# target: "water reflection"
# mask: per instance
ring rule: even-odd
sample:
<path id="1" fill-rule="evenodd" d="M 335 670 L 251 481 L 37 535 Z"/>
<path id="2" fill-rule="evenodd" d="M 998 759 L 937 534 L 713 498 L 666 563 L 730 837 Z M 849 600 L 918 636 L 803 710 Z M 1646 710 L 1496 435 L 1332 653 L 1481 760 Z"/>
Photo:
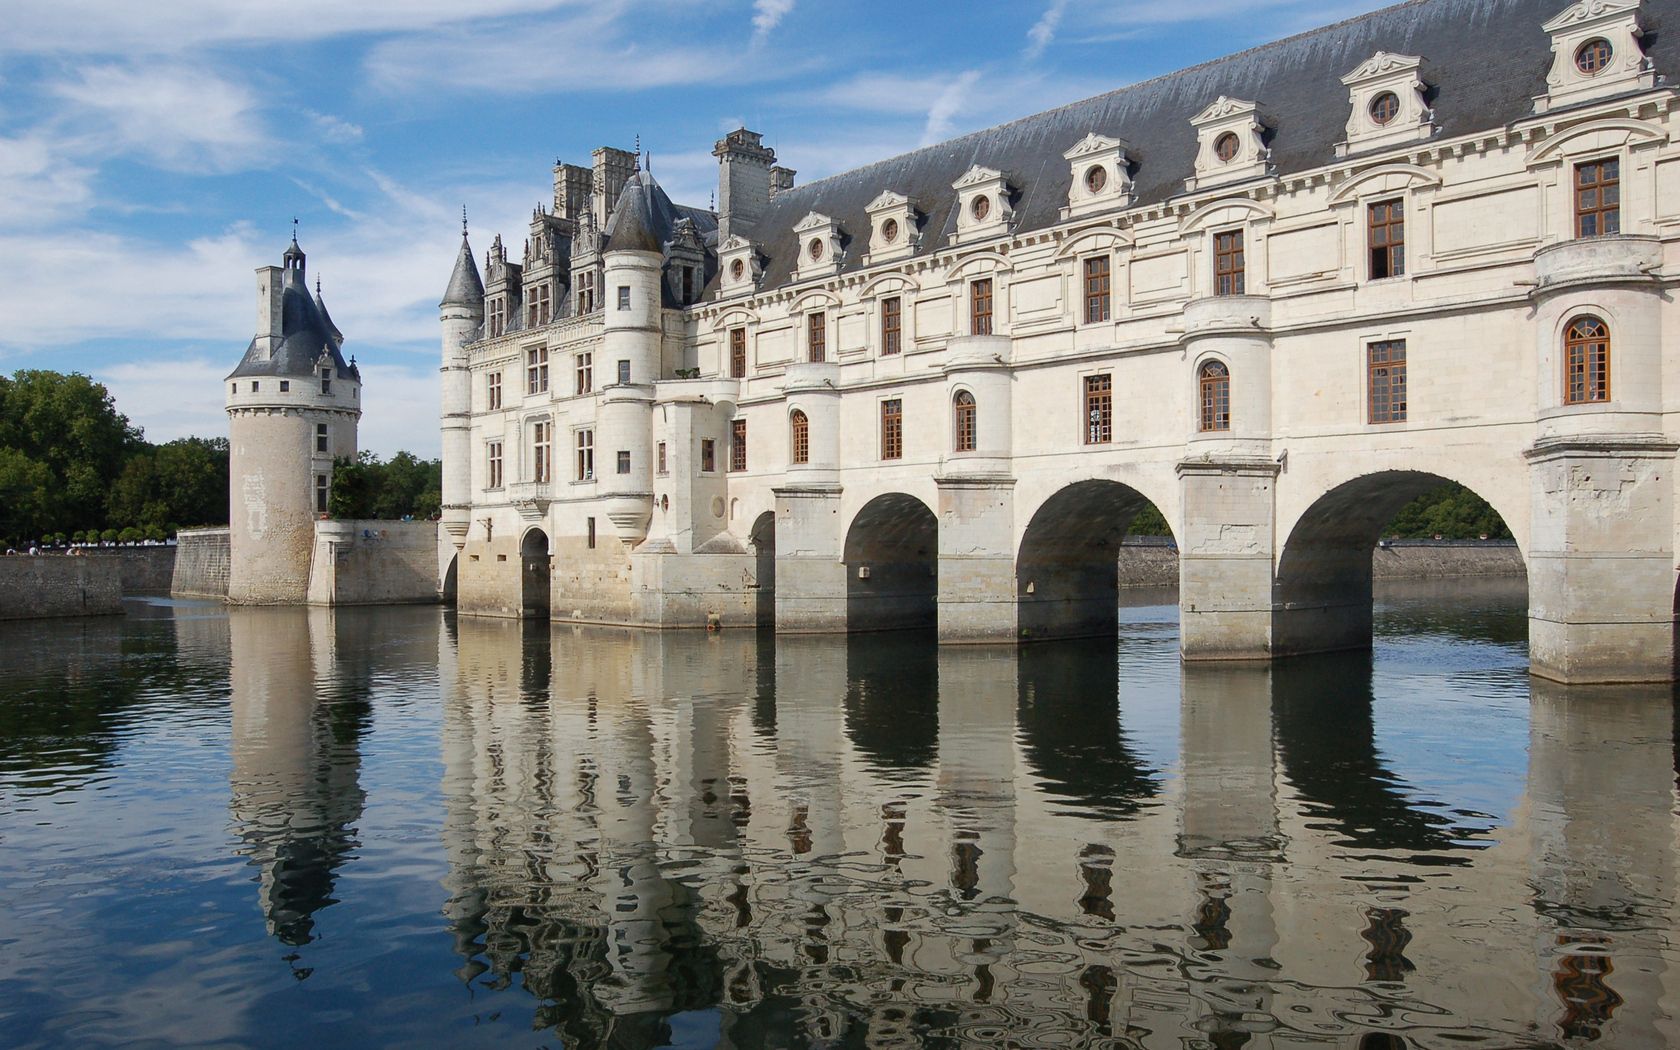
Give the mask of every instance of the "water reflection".
<path id="1" fill-rule="evenodd" d="M 1217 1047 L 1665 1046 L 1680 1042 L 1676 946 L 1677 712 L 1667 692 L 1571 690 L 1504 676 L 1509 644 L 1483 622 L 1457 634 L 1453 617 L 1423 618 L 1397 649 L 1274 666 L 1177 666 L 1169 626 L 1127 643 L 941 650 L 922 639 L 779 639 L 744 632 L 657 634 L 452 618 L 430 610 L 237 610 L 112 628 L 118 652 L 161 647 L 174 655 L 153 661 L 169 688 L 192 689 L 206 654 L 226 662 L 230 850 L 247 864 L 236 921 L 259 926 L 269 968 L 241 980 L 241 997 L 274 978 L 385 1016 L 411 1043 L 612 1047 L 1050 1046 Z M 89 768 L 113 777 L 104 794 L 149 771 L 148 738 L 168 728 L 127 714 L 157 702 L 151 677 L 117 688 L 124 664 L 92 642 L 84 666 L 71 657 L 37 672 L 93 718 L 56 724 L 70 753 L 104 755 L 103 766 L 45 758 L 0 768 L 0 795 L 55 791 L 73 802 L 20 823 L 0 807 L 0 833 L 26 853 L 76 833 L 75 817 L 107 803 L 87 786 Z M 22 958 L 0 1018 L 42 1001 L 40 942 L 0 918 L 0 942 Z M 100 931 L 71 895 L 46 891 L 36 913 Z M 50 755 L 39 732 L 0 731 L 0 755 Z M 17 891 L 29 870 L 15 848 L 0 855 L 0 885 Z M 1446 753 L 1432 743 L 1456 730 L 1478 740 Z M 188 892 L 164 924 L 198 921 Z M 1475 778 L 1457 768 L 1479 746 L 1488 757 Z M 1422 714 L 1436 735 L 1401 732 Z M 223 1041 L 262 1042 L 257 1026 Z M 291 965 L 274 972 L 277 941 Z M 1419 678 L 1419 663 L 1452 670 Z"/>

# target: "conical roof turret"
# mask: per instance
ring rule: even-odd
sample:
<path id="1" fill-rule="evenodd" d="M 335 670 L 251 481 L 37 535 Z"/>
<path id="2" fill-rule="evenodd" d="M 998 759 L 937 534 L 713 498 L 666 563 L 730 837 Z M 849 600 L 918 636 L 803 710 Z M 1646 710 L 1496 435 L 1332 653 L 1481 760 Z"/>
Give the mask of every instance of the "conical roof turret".
<path id="1" fill-rule="evenodd" d="M 344 337 L 331 318 L 322 298 L 320 277 L 317 273 L 313 299 L 323 321 L 337 343 L 342 346 Z"/>
<path id="2" fill-rule="evenodd" d="M 680 214 L 649 171 L 639 170 L 627 181 L 607 225 L 605 252 L 629 251 L 660 252 Z"/>
<path id="3" fill-rule="evenodd" d="M 462 241 L 452 275 L 440 306 L 464 306 L 483 310 L 484 287 L 468 238 L 465 215 L 463 210 Z"/>

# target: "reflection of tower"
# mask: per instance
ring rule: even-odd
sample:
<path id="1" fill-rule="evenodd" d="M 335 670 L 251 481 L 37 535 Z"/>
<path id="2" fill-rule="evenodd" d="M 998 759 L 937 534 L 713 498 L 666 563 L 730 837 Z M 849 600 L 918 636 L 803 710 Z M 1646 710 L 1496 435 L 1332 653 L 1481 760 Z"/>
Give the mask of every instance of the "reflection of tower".
<path id="1" fill-rule="evenodd" d="M 1532 681 L 1529 799 L 1533 814 L 1535 846 L 1531 875 L 1536 908 L 1549 920 L 1538 929 L 1535 949 L 1550 977 L 1536 1001 L 1553 1003 L 1552 1013 L 1537 1018 L 1542 1032 L 1554 1031 L 1566 1041 L 1597 1041 L 1616 1046 L 1673 1046 L 1680 1028 L 1662 1006 L 1668 935 L 1653 922 L 1675 893 L 1672 697 L 1667 687 L 1570 688 L 1537 678 Z"/>
<path id="2" fill-rule="evenodd" d="M 1232 1040 L 1242 1040 L 1254 1032 L 1253 1018 L 1270 1018 L 1278 929 L 1274 908 L 1273 865 L 1284 860 L 1275 789 L 1270 668 L 1256 666 L 1187 664 L 1182 669 L 1182 744 L 1183 794 L 1178 855 L 1190 861 L 1195 895 L 1188 953 L 1210 964 L 1209 978 L 1195 987 L 1212 1015 L 1198 1023 Z"/>
<path id="3" fill-rule="evenodd" d="M 315 913 L 333 903 L 335 873 L 356 845 L 354 823 L 360 819 L 365 797 L 359 783 L 360 742 L 370 723 L 370 707 L 364 690 L 336 680 L 334 612 L 323 609 L 229 609 L 233 762 L 231 812 L 252 865 L 259 869 L 259 898 L 271 934 L 292 947 L 315 940 Z"/>

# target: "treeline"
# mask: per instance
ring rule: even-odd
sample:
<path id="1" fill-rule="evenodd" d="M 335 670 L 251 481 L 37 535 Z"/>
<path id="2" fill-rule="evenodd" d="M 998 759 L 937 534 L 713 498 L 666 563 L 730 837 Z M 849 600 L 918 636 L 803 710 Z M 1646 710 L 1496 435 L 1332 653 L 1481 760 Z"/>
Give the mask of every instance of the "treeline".
<path id="1" fill-rule="evenodd" d="M 398 452 L 388 461 L 383 461 L 375 454 L 364 451 L 354 459 L 341 458 L 335 462 L 329 510 L 333 517 L 344 519 L 428 519 L 438 517 L 441 511 L 441 460 L 420 460 L 409 452 Z"/>
<path id="2" fill-rule="evenodd" d="M 225 439 L 184 438 L 154 446 L 117 408 L 107 389 L 84 374 L 22 369 L 9 377 L 0 375 L 0 537 L 6 547 L 36 542 L 161 539 L 182 527 L 228 523 L 228 446 Z"/>
<path id="3" fill-rule="evenodd" d="M 1472 491 L 1456 483 L 1447 482 L 1406 505 L 1380 533 L 1383 538 L 1426 539 L 1438 536 L 1444 539 L 1459 540 L 1483 538 L 1510 539 L 1511 534 L 1504 521 L 1492 507 Z M 1139 513 L 1128 528 L 1128 536 L 1170 537 L 1172 533 L 1163 516 L 1152 504 Z"/>

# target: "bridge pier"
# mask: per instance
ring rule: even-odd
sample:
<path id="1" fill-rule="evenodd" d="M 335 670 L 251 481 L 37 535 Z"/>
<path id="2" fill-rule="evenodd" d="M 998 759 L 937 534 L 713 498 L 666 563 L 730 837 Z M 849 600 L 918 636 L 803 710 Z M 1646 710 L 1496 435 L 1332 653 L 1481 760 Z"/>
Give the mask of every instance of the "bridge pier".
<path id="1" fill-rule="evenodd" d="M 1280 466 L 1266 457 L 1230 457 L 1187 460 L 1178 465 L 1183 511 L 1180 559 L 1181 656 L 1187 661 L 1268 660 L 1273 654 L 1274 618 L 1272 600 L 1275 486 Z"/>
<path id="2" fill-rule="evenodd" d="M 1600 435 L 1542 438 L 1526 453 L 1531 465 L 1533 528 L 1529 565 L 1531 673 L 1568 684 L 1664 682 L 1675 678 L 1674 622 L 1675 602 L 1673 475 L 1677 445 L 1660 435 Z"/>
<path id="3" fill-rule="evenodd" d="M 1014 550 L 1012 540 L 1014 479 L 1005 475 L 938 478 L 939 502 L 938 640 L 943 644 L 1008 643 L 1016 640 L 1018 628 Z"/>
<path id="4" fill-rule="evenodd" d="M 842 558 L 844 524 L 841 517 L 841 489 L 839 485 L 818 483 L 774 489 L 776 503 L 775 558 L 775 627 L 779 634 L 844 633 L 847 629 L 847 570 Z"/>

